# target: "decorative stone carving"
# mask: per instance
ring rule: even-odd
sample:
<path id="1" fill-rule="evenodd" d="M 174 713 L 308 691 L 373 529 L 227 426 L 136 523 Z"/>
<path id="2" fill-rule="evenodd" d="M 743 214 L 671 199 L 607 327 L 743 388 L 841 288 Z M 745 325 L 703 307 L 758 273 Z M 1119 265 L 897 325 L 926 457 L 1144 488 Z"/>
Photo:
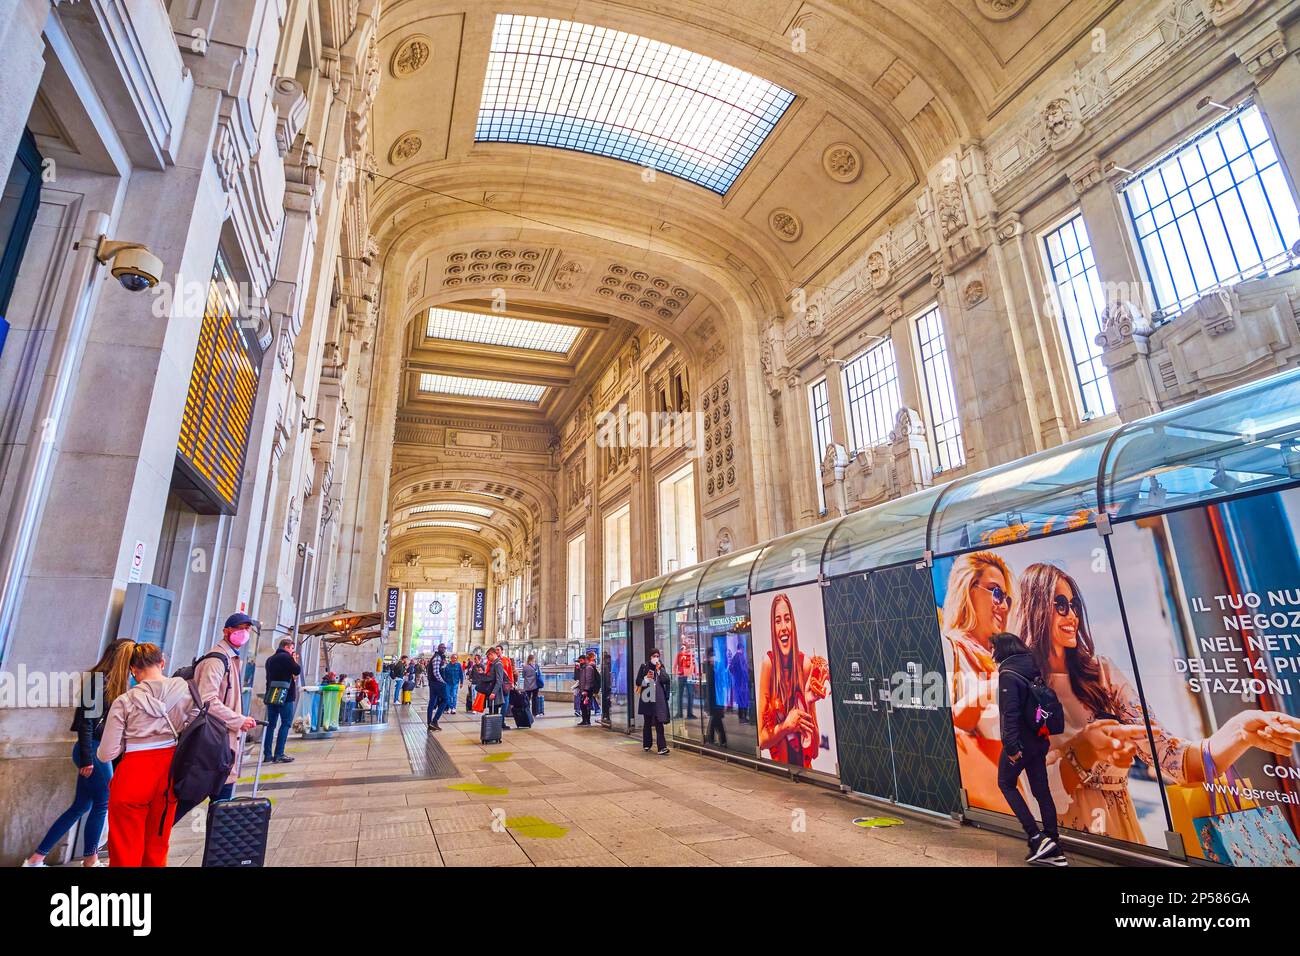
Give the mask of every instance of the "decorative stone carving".
<path id="1" fill-rule="evenodd" d="M 805 334 L 811 338 L 819 338 L 825 330 L 825 318 L 823 305 L 819 300 L 806 303 L 806 308 L 799 316 L 800 323 Z"/>
<path id="2" fill-rule="evenodd" d="M 830 145 L 823 153 L 822 160 L 823 166 L 828 176 L 839 183 L 851 183 L 860 177 L 862 166 L 861 157 L 857 149 L 847 143 L 840 142 Z"/>
<path id="3" fill-rule="evenodd" d="M 938 221 L 942 235 L 946 239 L 967 225 L 968 220 L 960 183 L 954 180 L 943 183 L 938 192 L 936 208 Z"/>
<path id="4" fill-rule="evenodd" d="M 570 260 L 562 265 L 557 271 L 552 281 L 554 288 L 560 291 L 570 291 L 576 287 L 585 274 L 586 270 L 582 264 L 574 260 Z"/>
<path id="5" fill-rule="evenodd" d="M 397 138 L 390 149 L 388 157 L 390 165 L 397 165 L 408 161 L 421 151 L 423 144 L 422 137 L 415 131 L 408 131 Z"/>
<path id="6" fill-rule="evenodd" d="M 682 311 L 693 296 L 692 292 L 659 275 L 653 275 L 619 263 L 612 263 L 595 289 L 596 294 L 630 305 L 634 305 L 665 320 L 675 319 Z"/>
<path id="7" fill-rule="evenodd" d="M 277 77 L 274 84 L 273 103 L 276 114 L 276 142 L 279 155 L 283 158 L 289 153 L 308 114 L 308 105 L 304 91 L 300 83 L 292 77 Z"/>
<path id="8" fill-rule="evenodd" d="M 1073 103 L 1065 97 L 1056 97 L 1048 102 L 1043 111 L 1043 122 L 1048 144 L 1053 149 L 1060 149 L 1074 140 L 1083 130 L 1077 119 Z"/>
<path id="9" fill-rule="evenodd" d="M 974 307 L 987 298 L 987 293 L 984 281 L 981 279 L 973 279 L 967 282 L 962 291 L 962 300 L 965 307 L 969 309 Z"/>
<path id="10" fill-rule="evenodd" d="M 734 550 L 734 539 L 732 531 L 726 527 L 722 527 L 717 534 L 715 551 L 718 556 L 729 554 Z"/>
<path id="11" fill-rule="evenodd" d="M 1257 82 L 1261 82 L 1269 76 L 1284 59 L 1288 52 L 1285 35 L 1280 30 L 1276 30 L 1244 51 L 1240 51 L 1238 55 L 1247 71 Z"/>
<path id="12" fill-rule="evenodd" d="M 995 21 L 1002 21 L 1014 17 L 1023 11 L 1028 4 L 1029 0 L 976 0 L 976 6 L 980 13 L 988 19 Z"/>
<path id="13" fill-rule="evenodd" d="M 1181 318 L 1184 321 L 1195 322 L 1202 326 L 1210 337 L 1216 337 L 1234 329 L 1236 324 L 1232 295 L 1228 290 L 1220 288 L 1209 291 L 1188 308 Z"/>
<path id="14" fill-rule="evenodd" d="M 891 279 L 891 274 L 887 257 L 883 249 L 876 249 L 867 254 L 866 264 L 868 280 L 872 289 L 878 291 L 886 287 Z"/>
<path id="15" fill-rule="evenodd" d="M 1117 348 L 1132 340 L 1135 335 L 1144 338 L 1151 333 L 1151 324 L 1136 304 L 1128 301 L 1118 301 L 1108 305 L 1101 314 L 1102 329 L 1095 338 L 1095 343 L 1105 351 Z"/>
<path id="16" fill-rule="evenodd" d="M 772 211 L 769 216 L 769 226 L 779 239 L 786 242 L 793 242 L 799 239 L 802 233 L 802 222 L 790 209 L 778 208 Z"/>
<path id="17" fill-rule="evenodd" d="M 406 39 L 397 47 L 390 61 L 390 71 L 395 78 L 402 78 L 410 76 L 427 64 L 431 57 L 431 41 L 423 35 L 416 35 Z"/>
<path id="18" fill-rule="evenodd" d="M 1245 13 L 1253 4 L 1256 0 L 1209 0 L 1207 7 L 1208 19 L 1217 27 L 1221 27 Z"/>

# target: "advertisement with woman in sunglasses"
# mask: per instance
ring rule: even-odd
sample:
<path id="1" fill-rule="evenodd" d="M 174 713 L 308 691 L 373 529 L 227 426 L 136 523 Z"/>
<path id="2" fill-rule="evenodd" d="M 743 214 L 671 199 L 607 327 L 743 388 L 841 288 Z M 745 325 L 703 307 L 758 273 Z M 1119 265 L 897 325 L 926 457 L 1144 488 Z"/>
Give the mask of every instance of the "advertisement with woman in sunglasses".
<path id="1" fill-rule="evenodd" d="M 947 646 L 953 694 L 953 716 L 963 783 L 971 806 L 1008 813 L 996 790 L 996 761 L 1000 751 L 997 727 L 997 676 L 986 641 L 1002 629 L 1018 635 L 1028 647 L 1048 685 L 1057 693 L 1065 713 L 1065 732 L 1052 737 L 1047 768 L 1060 827 L 1165 849 L 1168 823 L 1161 785 L 1203 786 L 1209 764 L 1220 774 L 1264 738 L 1244 736 L 1229 725 L 1202 739 L 1193 728 L 1168 727 L 1142 703 L 1106 552 L 1095 532 L 1077 532 L 935 561 L 933 579 Z M 1278 733 L 1290 733 L 1292 717 L 1262 714 L 1261 719 Z"/>

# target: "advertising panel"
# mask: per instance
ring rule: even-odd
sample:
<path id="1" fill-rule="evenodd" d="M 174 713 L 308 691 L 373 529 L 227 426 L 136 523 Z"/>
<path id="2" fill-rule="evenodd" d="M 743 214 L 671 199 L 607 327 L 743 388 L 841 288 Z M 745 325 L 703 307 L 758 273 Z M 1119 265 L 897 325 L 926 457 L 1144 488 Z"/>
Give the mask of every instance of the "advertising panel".
<path id="1" fill-rule="evenodd" d="M 752 596 L 753 667 L 760 756 L 781 763 L 796 765 L 835 775 L 837 760 L 831 701 L 831 682 L 820 584 L 813 583 Z"/>
<path id="2" fill-rule="evenodd" d="M 1060 827 L 1165 849 L 1166 815 L 1154 764 L 1172 759 L 1177 747 L 1157 718 L 1151 727 L 1141 700 L 1105 544 L 1094 528 L 936 560 L 932 572 L 952 701 L 952 720 L 962 783 L 972 807 L 1009 814 L 1012 808 L 998 786 L 998 762 L 1002 752 L 998 702 L 998 671 L 992 655 L 992 637 L 1004 631 L 1020 636 L 1046 682 L 1058 695 L 1065 714 L 1064 732 L 1051 737 L 1047 760 L 1048 780 Z M 1018 788 L 1036 817 L 1036 805 L 1021 774 Z"/>
<path id="3" fill-rule="evenodd" d="M 472 630 L 482 630 L 485 625 L 485 609 L 486 589 L 480 588 L 475 588 L 473 598 Z"/>
<path id="4" fill-rule="evenodd" d="M 1117 565 L 1122 569 L 1121 588 L 1148 711 L 1159 728 L 1159 774 L 1174 831 L 1181 835 L 1187 855 L 1230 866 L 1300 866 L 1300 767 L 1295 748 L 1300 732 L 1300 552 L 1300 490 L 1288 490 L 1117 524 L 1111 540 Z"/>

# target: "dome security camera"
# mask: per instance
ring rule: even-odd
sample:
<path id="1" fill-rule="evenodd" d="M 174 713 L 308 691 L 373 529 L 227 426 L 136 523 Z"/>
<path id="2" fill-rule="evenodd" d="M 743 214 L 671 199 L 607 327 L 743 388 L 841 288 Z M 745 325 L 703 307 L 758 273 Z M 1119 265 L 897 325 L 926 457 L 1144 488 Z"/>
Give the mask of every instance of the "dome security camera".
<path id="1" fill-rule="evenodd" d="M 101 236 L 95 254 L 98 261 L 104 264 L 112 262 L 111 273 L 128 292 L 139 292 L 156 286 L 163 275 L 163 263 L 142 244 L 108 240 L 106 236 Z"/>

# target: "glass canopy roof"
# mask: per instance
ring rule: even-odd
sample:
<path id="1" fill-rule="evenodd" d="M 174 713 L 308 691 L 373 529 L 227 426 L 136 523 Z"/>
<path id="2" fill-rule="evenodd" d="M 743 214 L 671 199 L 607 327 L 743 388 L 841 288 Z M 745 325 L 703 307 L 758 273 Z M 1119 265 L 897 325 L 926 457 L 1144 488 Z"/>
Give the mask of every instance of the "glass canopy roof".
<path id="1" fill-rule="evenodd" d="M 1300 370 L 1293 371 L 1163 412 L 1123 428 L 1107 454 L 1103 483 L 1106 504 L 1119 517 L 1131 517 L 1294 482 L 1300 479 Z"/>
<path id="2" fill-rule="evenodd" d="M 537 404 L 545 392 L 545 386 L 512 382 L 443 375 L 434 373 L 420 373 L 419 390 L 424 392 L 456 396 L 509 400 Z"/>
<path id="3" fill-rule="evenodd" d="M 1295 369 L 1224 392 L 930 489 L 797 531 L 768 543 L 700 565 L 696 597 L 700 603 L 818 580 L 920 559 L 926 550 L 941 555 L 1004 544 L 1093 525 L 1102 508 L 1115 520 L 1126 520 L 1189 505 L 1202 505 L 1245 493 L 1300 485 L 1300 369 Z M 635 608 L 638 595 L 657 605 L 667 576 L 629 588 Z"/>
<path id="4" fill-rule="evenodd" d="M 923 558 L 927 542 L 927 530 L 933 506 L 946 486 L 936 486 L 850 515 L 837 525 L 827 543 L 823 561 L 823 574 L 828 578 Z"/>
<path id="5" fill-rule="evenodd" d="M 759 592 L 814 581 L 820 575 L 823 549 L 833 530 L 842 519 L 833 519 L 774 540 L 764 549 L 754 565 L 750 580 L 750 591 Z"/>
<path id="6" fill-rule="evenodd" d="M 626 618 L 629 601 L 637 590 L 637 586 L 629 586 L 618 590 L 612 594 L 605 604 L 602 615 L 602 622 L 616 621 Z"/>
<path id="7" fill-rule="evenodd" d="M 556 19 L 500 13 L 496 18 L 475 136 L 476 141 L 510 142 L 565 148 L 628 161 L 677 176 L 724 195 L 796 97 L 791 91 L 739 69 L 679 47 L 612 29 Z"/>
<path id="8" fill-rule="evenodd" d="M 430 308 L 425 334 L 428 338 L 450 340 L 567 354 L 582 331 L 580 327 L 498 315 L 490 315 L 445 308 Z"/>
<path id="9" fill-rule="evenodd" d="M 658 610 L 663 611 L 694 605 L 700 580 L 709 563 L 705 562 L 692 566 L 674 574 L 664 586 L 658 600 Z"/>
<path id="10" fill-rule="evenodd" d="M 484 518 L 490 518 L 494 513 L 493 509 L 478 505 L 454 502 L 439 502 L 415 507 L 411 510 L 411 514 L 421 514 L 439 512 L 448 512 L 473 515 Z"/>
<path id="11" fill-rule="evenodd" d="M 710 563 L 702 576 L 698 590 L 698 600 L 703 603 L 736 597 L 747 594 L 750 572 L 754 563 L 762 551 L 760 546 L 745 551 L 720 557 Z"/>

